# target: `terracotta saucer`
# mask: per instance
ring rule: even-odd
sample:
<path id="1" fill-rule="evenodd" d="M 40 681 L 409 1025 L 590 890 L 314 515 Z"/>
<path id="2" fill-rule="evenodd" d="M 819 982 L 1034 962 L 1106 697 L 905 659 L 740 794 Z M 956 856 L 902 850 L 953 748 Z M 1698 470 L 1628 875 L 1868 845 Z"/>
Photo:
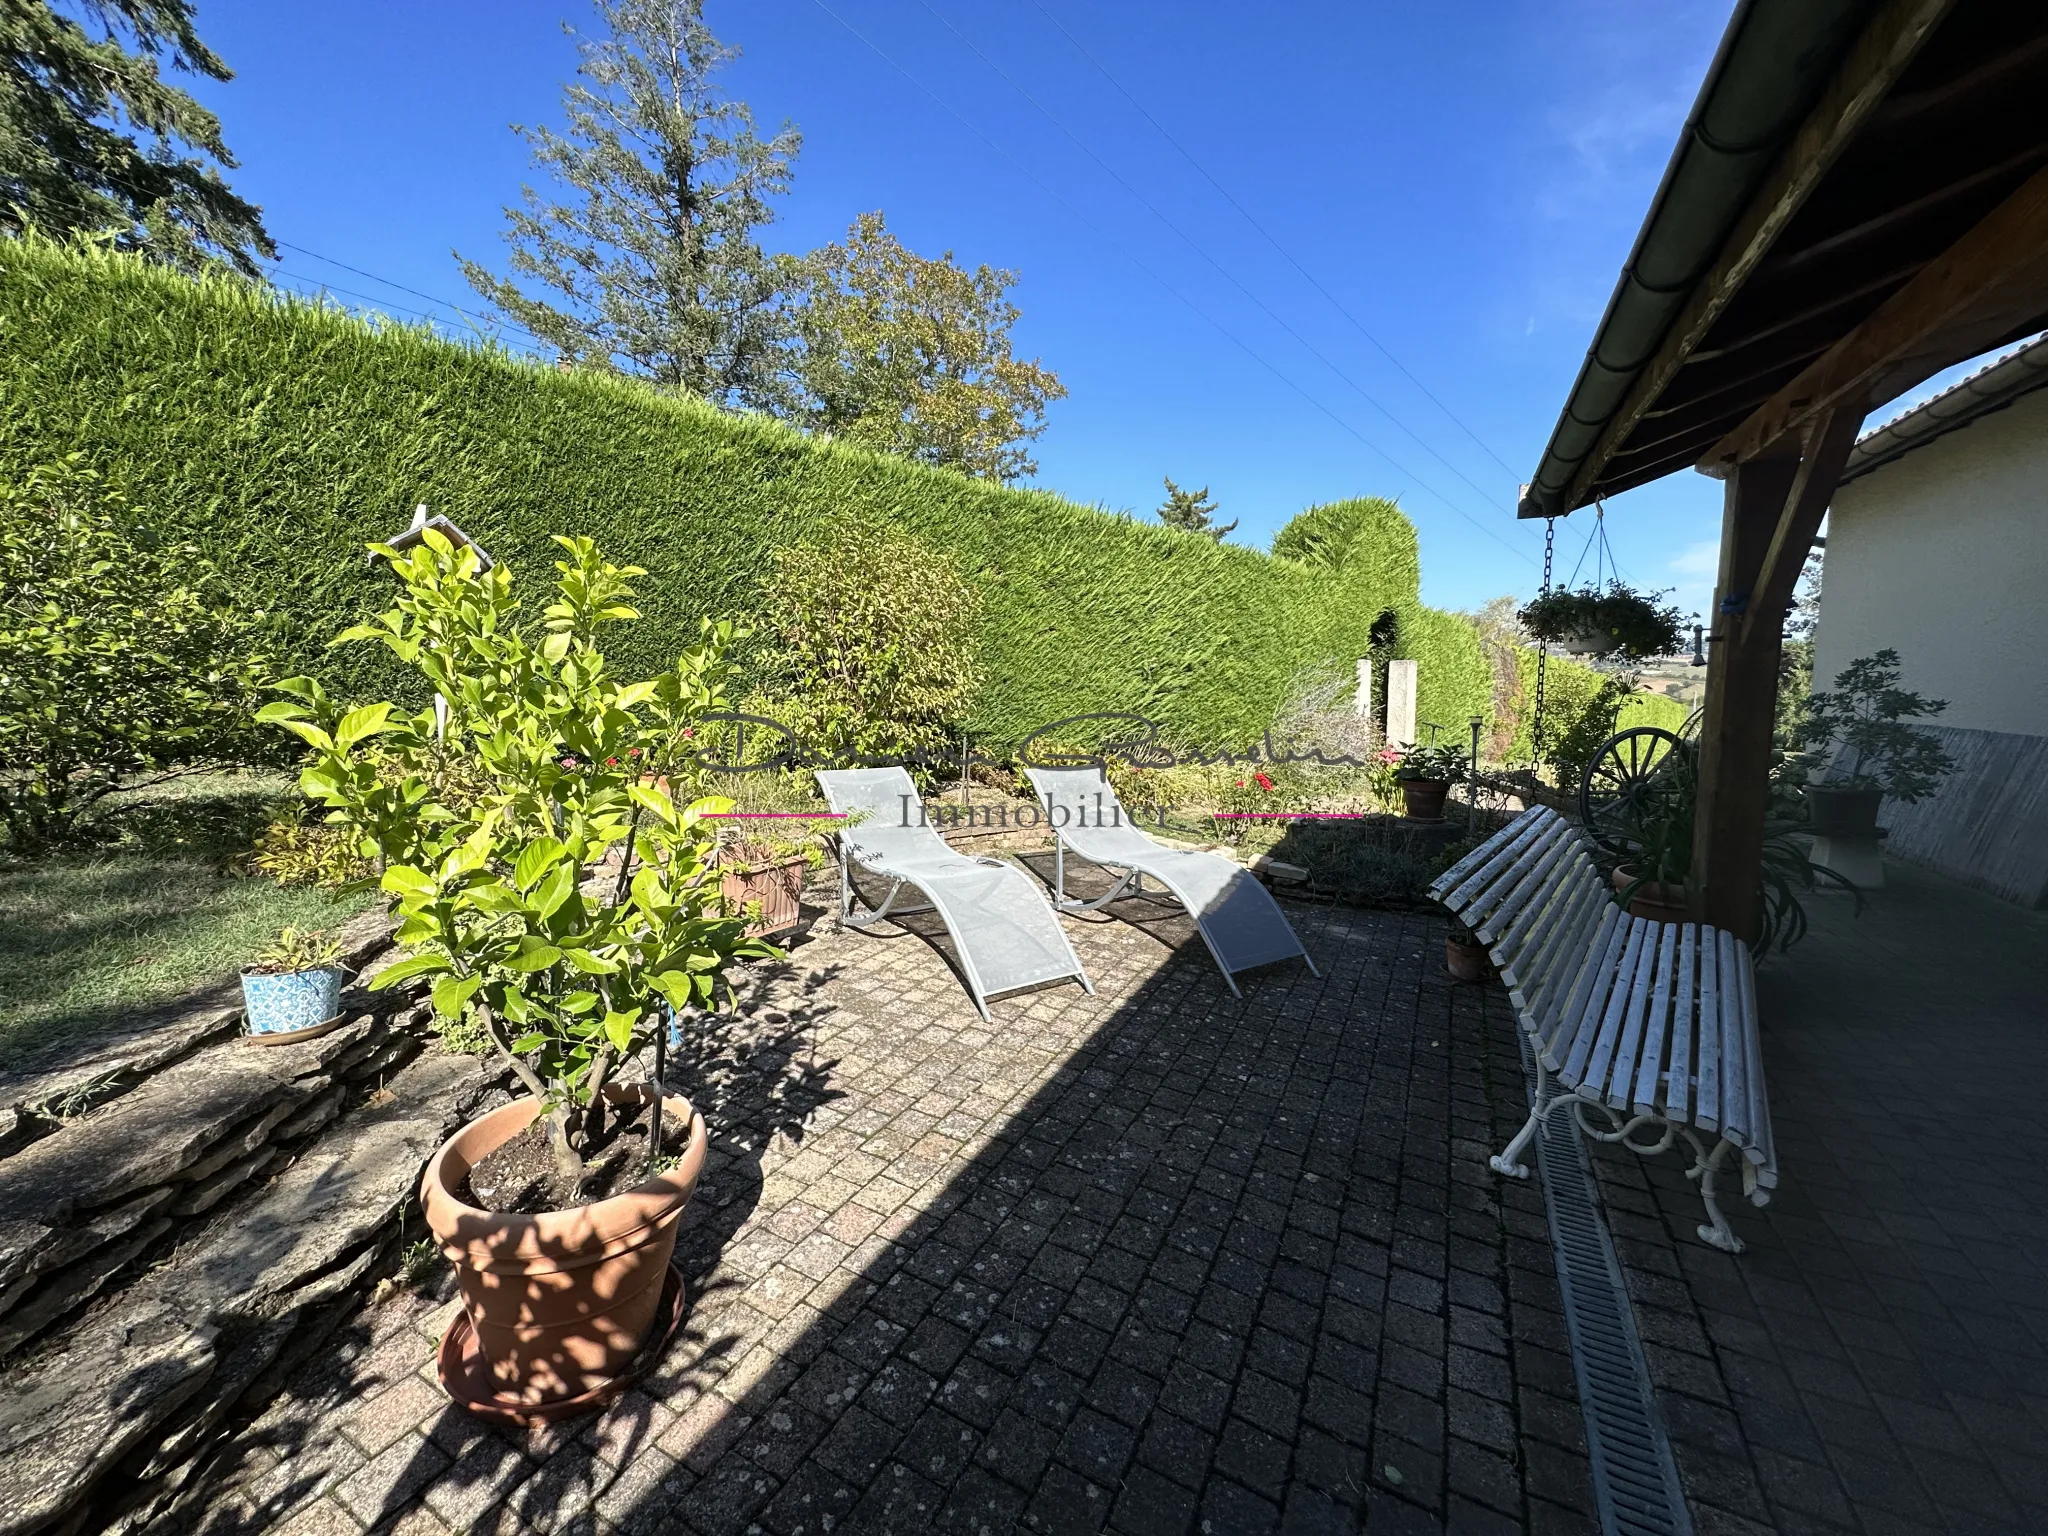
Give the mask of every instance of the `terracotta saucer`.
<path id="1" fill-rule="evenodd" d="M 657 1360 L 679 1327 L 685 1311 L 685 1290 L 681 1274 L 671 1263 L 666 1272 L 653 1331 L 624 1372 L 568 1397 L 528 1401 L 499 1388 L 477 1342 L 466 1308 L 458 1310 L 437 1351 L 437 1373 L 444 1390 L 457 1405 L 484 1420 L 512 1424 L 540 1423 L 596 1411 L 607 1405 Z"/>
<path id="2" fill-rule="evenodd" d="M 246 1044 L 261 1046 L 272 1046 L 307 1040 L 327 1034 L 341 1027 L 347 1015 L 344 1013 L 322 1023 L 287 1031 L 275 1031 L 260 1033 L 245 1032 L 242 1037 Z"/>

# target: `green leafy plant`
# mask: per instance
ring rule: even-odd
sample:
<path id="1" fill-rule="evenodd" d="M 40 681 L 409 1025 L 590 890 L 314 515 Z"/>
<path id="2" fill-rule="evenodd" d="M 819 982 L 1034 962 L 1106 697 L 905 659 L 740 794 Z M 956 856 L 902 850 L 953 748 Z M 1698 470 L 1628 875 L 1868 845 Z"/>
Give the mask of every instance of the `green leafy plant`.
<path id="1" fill-rule="evenodd" d="M 254 974 L 284 974 L 326 968 L 337 963 L 343 951 L 343 945 L 324 932 L 286 925 L 281 929 L 275 942 L 258 952 L 249 969 Z"/>
<path id="2" fill-rule="evenodd" d="M 717 915 L 714 815 L 732 802 L 694 793 L 703 773 L 694 736 L 699 717 L 724 706 L 732 626 L 704 621 L 699 640 L 659 676 L 626 684 L 613 677 L 597 641 L 601 627 L 634 620 L 629 581 L 643 572 L 603 561 L 590 539 L 562 537 L 555 598 L 538 624 L 520 622 L 507 566 L 481 571 L 476 553 L 433 532 L 406 554 L 376 545 L 403 585 L 394 607 L 336 640 L 380 642 L 448 702 L 445 733 L 431 708 L 403 716 L 390 701 L 343 709 L 312 678 L 289 679 L 260 717 L 293 732 L 313 750 L 301 785 L 381 868 L 380 884 L 400 918 L 396 939 L 415 953 L 377 975 L 375 989 L 430 977 L 433 1010 L 445 1021 L 473 1017 L 546 1112 L 555 1164 L 565 1179 L 581 1183 L 585 1156 L 607 1139 L 605 1085 L 663 1023 L 663 1007 L 708 1006 L 731 963 L 780 953 L 743 935 L 743 921 Z"/>
<path id="3" fill-rule="evenodd" d="M 295 810 L 275 816 L 258 835 L 249 858 L 249 867 L 282 885 L 308 884 L 330 889 L 340 889 L 374 874 L 374 867 L 357 850 L 349 833 L 343 828 L 305 820 Z"/>
<path id="4" fill-rule="evenodd" d="M 834 761 L 890 757 L 951 744 L 983 678 L 976 640 L 980 595 L 943 555 L 899 528 L 841 517 L 821 541 L 779 549 L 767 613 L 778 643 L 770 661 L 778 680 L 777 700 L 770 708 L 811 750 Z"/>
<path id="5" fill-rule="evenodd" d="M 1556 589 L 1541 595 L 1522 608 L 1519 618 L 1526 631 L 1537 639 L 1588 646 L 1592 654 L 1625 656 L 1636 660 L 1674 652 L 1679 648 L 1681 616 L 1676 608 L 1658 605 L 1655 598 L 1663 594 L 1644 594 L 1615 579 L 1604 588 Z"/>
<path id="6" fill-rule="evenodd" d="M 1469 766 L 1466 754 L 1451 746 L 1431 743 L 1414 745 L 1404 750 L 1394 771 L 1398 780 L 1441 782 L 1456 782 L 1462 780 Z"/>
<path id="7" fill-rule="evenodd" d="M 1620 808 L 1614 824 L 1631 849 L 1625 864 L 1631 875 L 1617 890 L 1616 902 L 1625 909 L 1647 883 L 1684 887 L 1690 879 L 1698 790 L 1696 747 L 1683 741 L 1666 754 Z M 1761 926 L 1756 945 L 1759 954 L 1788 950 L 1808 933 L 1809 921 L 1799 893 L 1829 884 L 1852 893 L 1860 914 L 1863 898 L 1854 885 L 1836 872 L 1811 862 L 1805 841 L 1806 824 L 1788 786 L 1774 785 L 1765 821 L 1760 872 Z"/>
<path id="8" fill-rule="evenodd" d="M 245 741 L 262 662 L 248 647 L 259 614 L 243 609 L 194 545 L 164 538 L 128 516 L 125 498 L 75 455 L 33 468 L 18 484 L 0 484 L 0 817 L 16 849 L 32 850 L 67 839 L 105 797 L 175 777 Z"/>
<path id="9" fill-rule="evenodd" d="M 1796 733 L 1809 769 L 1826 771 L 1826 779 L 1812 781 L 1832 788 L 1875 789 L 1896 800 L 1910 804 L 1933 794 L 1955 763 L 1936 738 L 1904 722 L 1910 719 L 1931 717 L 1946 710 L 1946 702 L 1899 688 L 1901 665 L 1897 651 L 1886 649 L 1854 661 L 1836 676 L 1831 691 L 1812 693 Z"/>

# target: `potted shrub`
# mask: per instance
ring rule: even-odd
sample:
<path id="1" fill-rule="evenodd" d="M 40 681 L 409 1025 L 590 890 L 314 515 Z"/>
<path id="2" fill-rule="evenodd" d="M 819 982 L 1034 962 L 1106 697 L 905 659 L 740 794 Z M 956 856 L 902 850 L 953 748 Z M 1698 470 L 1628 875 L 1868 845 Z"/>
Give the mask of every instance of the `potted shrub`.
<path id="1" fill-rule="evenodd" d="M 340 1024 L 339 999 L 347 972 L 339 961 L 343 946 L 322 932 L 285 926 L 274 945 L 260 952 L 253 963 L 240 973 L 248 1036 L 259 1043 L 271 1044 L 325 1033 Z"/>
<path id="2" fill-rule="evenodd" d="M 1870 840 L 1878 837 L 1877 816 L 1884 796 L 1909 804 L 1931 795 L 1955 765 L 1937 739 L 1905 722 L 1934 716 L 1945 710 L 1947 702 L 1898 688 L 1901 670 L 1898 652 L 1888 649 L 1854 661 L 1836 677 L 1832 691 L 1812 693 L 1796 732 L 1808 766 L 1827 773 L 1825 780 L 1808 782 L 1806 797 L 1812 832 L 1822 837 Z"/>
<path id="3" fill-rule="evenodd" d="M 1443 819 L 1445 801 L 1451 784 L 1463 776 L 1465 757 L 1454 748 L 1435 744 L 1411 746 L 1403 754 L 1395 771 L 1404 797 L 1406 815 L 1409 819 L 1438 821 Z"/>
<path id="4" fill-rule="evenodd" d="M 1487 948 L 1465 923 L 1453 917 L 1445 943 L 1446 967 L 1453 979 L 1468 982 L 1482 982 L 1492 978 L 1493 969 Z"/>
<path id="5" fill-rule="evenodd" d="M 446 701 L 445 740 L 431 708 L 406 716 L 388 701 L 344 710 L 309 678 L 290 679 L 261 717 L 294 732 L 313 750 L 300 784 L 377 864 L 409 955 L 377 976 L 376 988 L 428 979 L 437 1016 L 479 1024 L 528 1096 L 466 1125 L 432 1157 L 421 1200 L 436 1240 L 456 1265 L 465 1305 L 441 1344 L 441 1380 L 458 1402 L 486 1415 L 533 1418 L 598 1407 L 624 1385 L 643 1347 L 677 1317 L 680 1291 L 667 1272 L 678 1223 L 705 1157 L 706 1125 L 686 1100 L 667 1101 L 668 1139 L 658 1081 L 621 1087 L 615 1077 L 673 1010 L 706 1005 L 734 960 L 779 954 L 718 909 L 713 816 L 732 802 L 689 794 L 703 772 L 692 739 L 694 721 L 723 704 L 731 626 L 703 624 L 702 639 L 661 676 L 625 684 L 611 676 L 596 639 L 601 626 L 634 618 L 627 581 L 641 572 L 604 563 L 588 539 L 565 539 L 556 596 L 538 623 L 521 621 L 505 565 L 481 571 L 476 554 L 430 530 L 407 554 L 375 545 L 404 584 L 395 607 L 340 639 L 380 641 Z"/>
<path id="6" fill-rule="evenodd" d="M 1594 656 L 1622 656 L 1637 660 L 1676 652 L 1681 646 L 1680 613 L 1674 608 L 1659 606 L 1655 599 L 1662 593 L 1644 594 L 1615 579 L 1604 588 L 1558 589 L 1540 595 L 1520 611 L 1520 620 L 1529 633 L 1572 654 Z"/>
<path id="7" fill-rule="evenodd" d="M 746 934 L 751 937 L 764 937 L 789 930 L 800 922 L 800 899 L 806 871 L 822 863 L 823 854 L 812 837 L 798 841 L 771 835 L 751 834 L 723 843 L 719 852 L 720 896 L 724 911 L 747 918 Z"/>

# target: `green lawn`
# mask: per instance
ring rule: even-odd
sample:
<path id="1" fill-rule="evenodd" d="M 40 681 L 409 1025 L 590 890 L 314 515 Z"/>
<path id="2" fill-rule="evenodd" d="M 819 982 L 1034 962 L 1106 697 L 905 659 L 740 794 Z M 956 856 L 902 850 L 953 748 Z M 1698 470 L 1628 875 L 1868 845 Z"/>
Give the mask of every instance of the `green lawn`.
<path id="1" fill-rule="evenodd" d="M 150 790 L 107 820 L 99 846 L 26 863 L 0 863 L 0 1061 L 66 1033 L 95 1032 L 118 1025 L 126 1014 L 231 975 L 284 924 L 333 928 L 367 904 L 364 897 L 342 898 L 307 886 L 287 887 L 239 872 L 255 835 L 275 808 L 293 796 L 289 777 L 217 773 Z"/>

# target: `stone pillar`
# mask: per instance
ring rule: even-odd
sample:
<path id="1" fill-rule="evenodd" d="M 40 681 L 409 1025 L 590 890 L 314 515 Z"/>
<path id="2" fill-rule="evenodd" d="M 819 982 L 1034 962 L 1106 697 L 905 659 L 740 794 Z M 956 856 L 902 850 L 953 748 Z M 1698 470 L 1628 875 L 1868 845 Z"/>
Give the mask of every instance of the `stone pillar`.
<path id="1" fill-rule="evenodd" d="M 1388 664 L 1386 741 L 1395 745 L 1412 745 L 1416 739 L 1416 707 L 1418 663 L 1414 660 L 1392 660 Z"/>
<path id="2" fill-rule="evenodd" d="M 1369 657 L 1357 659 L 1356 671 L 1355 714 L 1369 720 L 1372 714 L 1373 696 L 1372 662 Z"/>

